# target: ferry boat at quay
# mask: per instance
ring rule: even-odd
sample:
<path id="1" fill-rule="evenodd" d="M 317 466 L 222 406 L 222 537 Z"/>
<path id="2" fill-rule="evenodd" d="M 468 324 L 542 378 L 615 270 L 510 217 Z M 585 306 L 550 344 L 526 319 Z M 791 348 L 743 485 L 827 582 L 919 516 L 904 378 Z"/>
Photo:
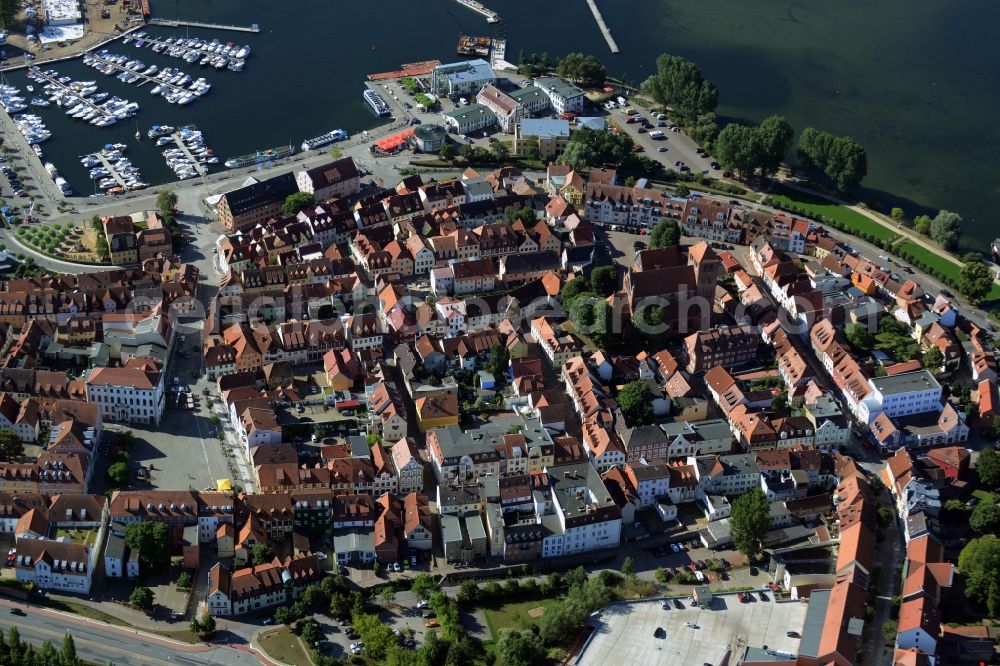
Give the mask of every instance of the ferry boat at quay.
<path id="1" fill-rule="evenodd" d="M 295 145 L 290 145 L 261 150 L 254 153 L 233 158 L 226 160 L 224 164 L 228 168 L 240 168 L 250 166 L 284 158 L 293 155 L 296 151 Z"/>
<path id="2" fill-rule="evenodd" d="M 375 113 L 379 117 L 390 115 L 390 110 L 388 105 L 380 95 L 370 88 L 366 88 L 363 94 L 366 101 Z"/>
<path id="3" fill-rule="evenodd" d="M 316 137 L 304 140 L 301 146 L 301 151 L 308 151 L 336 142 L 342 141 L 349 138 L 349 134 L 342 129 L 337 129 Z"/>

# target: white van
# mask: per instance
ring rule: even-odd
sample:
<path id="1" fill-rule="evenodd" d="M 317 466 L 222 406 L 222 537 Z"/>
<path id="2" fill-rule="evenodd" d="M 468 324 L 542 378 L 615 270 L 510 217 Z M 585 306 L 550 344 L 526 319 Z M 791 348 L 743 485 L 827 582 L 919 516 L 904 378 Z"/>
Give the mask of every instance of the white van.
<path id="1" fill-rule="evenodd" d="M 665 136 L 663 132 L 658 130 L 653 131 L 649 132 L 650 139 L 656 140 L 663 139 Z"/>

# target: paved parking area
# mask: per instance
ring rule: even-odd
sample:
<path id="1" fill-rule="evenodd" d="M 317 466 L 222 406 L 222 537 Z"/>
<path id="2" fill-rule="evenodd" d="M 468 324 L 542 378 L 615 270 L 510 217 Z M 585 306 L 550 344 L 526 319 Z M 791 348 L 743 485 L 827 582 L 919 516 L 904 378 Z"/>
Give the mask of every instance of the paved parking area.
<path id="1" fill-rule="evenodd" d="M 800 602 L 755 601 L 741 604 L 733 594 L 714 598 L 711 609 L 691 608 L 685 600 L 683 609 L 662 610 L 659 601 L 614 605 L 603 610 L 599 618 L 593 619 L 595 633 L 578 663 L 582 666 L 594 666 L 611 663 L 630 664 L 674 664 L 692 666 L 721 664 L 728 648 L 736 650 L 745 645 L 760 647 L 764 645 L 781 652 L 797 653 L 799 639 L 787 637 L 784 632 L 791 630 L 800 632 L 803 627 L 807 605 Z M 655 638 L 653 632 L 660 626 L 666 631 L 666 638 Z M 685 622 L 694 622 L 699 628 L 686 627 Z"/>

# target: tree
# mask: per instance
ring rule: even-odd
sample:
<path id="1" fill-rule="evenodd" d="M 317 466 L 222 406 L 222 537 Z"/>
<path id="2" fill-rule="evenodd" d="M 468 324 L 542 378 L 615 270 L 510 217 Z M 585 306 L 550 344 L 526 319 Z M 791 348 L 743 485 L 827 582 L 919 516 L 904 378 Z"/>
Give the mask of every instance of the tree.
<path id="1" fill-rule="evenodd" d="M 899 207 L 893 207 L 890 212 L 890 216 L 897 224 L 901 224 L 904 222 L 905 214 L 904 210 Z"/>
<path id="2" fill-rule="evenodd" d="M 849 343 L 855 351 L 859 352 L 868 353 L 874 348 L 875 342 L 874 337 L 864 323 L 856 322 L 845 327 L 844 332 Z"/>
<path id="3" fill-rule="evenodd" d="M 347 585 L 342 575 L 337 574 L 325 576 L 320 583 L 320 589 L 328 598 L 332 599 L 334 595 L 339 592 L 343 592 L 347 590 Z"/>
<path id="4" fill-rule="evenodd" d="M 253 546 L 251 553 L 252 562 L 255 566 L 268 563 L 274 560 L 275 556 L 275 552 L 269 545 L 262 543 L 258 543 Z"/>
<path id="5" fill-rule="evenodd" d="M 546 654 L 543 647 L 535 637 L 529 632 L 520 632 L 509 629 L 502 629 L 496 645 L 496 651 L 500 662 L 506 666 L 535 666 L 546 661 Z"/>
<path id="6" fill-rule="evenodd" d="M 353 624 L 355 629 L 364 643 L 367 657 L 376 663 L 381 661 L 388 652 L 391 646 L 396 643 L 396 638 L 390 627 L 380 620 L 378 616 L 373 614 L 358 614 L 353 617 Z"/>
<path id="7" fill-rule="evenodd" d="M 739 497 L 733 502 L 731 510 L 730 525 L 731 536 L 736 547 L 748 560 L 752 560 L 761 553 L 763 540 L 771 526 L 772 522 L 766 497 L 760 488 L 754 488 L 749 492 Z"/>
<path id="8" fill-rule="evenodd" d="M 631 577 L 635 575 L 635 569 L 634 562 L 631 556 L 626 556 L 624 559 L 620 569 L 622 574 L 626 576 Z"/>
<path id="9" fill-rule="evenodd" d="M 178 589 L 188 589 L 191 587 L 192 579 L 190 573 L 184 570 L 178 577 L 175 584 Z"/>
<path id="10" fill-rule="evenodd" d="M 973 510 L 969 519 L 969 525 L 975 531 L 982 534 L 988 533 L 995 534 L 1000 526 L 1000 506 L 990 503 L 980 502 Z"/>
<path id="11" fill-rule="evenodd" d="M 0 431 L 0 457 L 7 462 L 24 454 L 24 446 L 13 430 L 8 429 L 4 429 Z"/>
<path id="12" fill-rule="evenodd" d="M 352 611 L 353 601 L 352 597 L 348 594 L 344 592 L 339 592 L 331 596 L 329 614 L 334 617 L 341 618 L 345 618 L 350 616 Z"/>
<path id="13" fill-rule="evenodd" d="M 944 363 L 944 355 L 938 347 L 931 347 L 924 355 L 923 360 L 923 364 L 925 368 L 933 372 L 939 371 Z"/>
<path id="14" fill-rule="evenodd" d="M 62 647 L 59 654 L 59 663 L 62 666 L 75 666 L 82 663 L 77 654 L 74 640 L 71 634 L 67 632 L 64 636 Z"/>
<path id="15" fill-rule="evenodd" d="M 501 164 L 505 163 L 509 160 L 510 150 L 508 144 L 502 141 L 496 141 L 490 145 L 490 152 L 494 160 Z"/>
<path id="16" fill-rule="evenodd" d="M 931 222 L 930 229 L 930 236 L 946 250 L 952 250 L 957 246 L 961 236 L 962 218 L 956 213 L 942 209 Z"/>
<path id="17" fill-rule="evenodd" d="M 807 126 L 801 133 L 797 147 L 797 155 L 806 167 L 822 172 L 842 190 L 847 190 L 858 186 L 867 172 L 867 158 L 864 149 L 850 137 L 839 137 Z"/>
<path id="18" fill-rule="evenodd" d="M 289 606 L 281 606 L 276 609 L 274 613 L 274 623 L 289 626 L 295 621 L 294 616 Z"/>
<path id="19" fill-rule="evenodd" d="M 756 129 L 762 152 L 760 167 L 763 175 L 767 176 L 775 173 L 791 147 L 794 132 L 785 117 L 780 115 L 771 115 L 761 121 Z"/>
<path id="20" fill-rule="evenodd" d="M 379 593 L 381 599 L 384 606 L 391 604 L 395 599 L 395 592 L 391 586 L 392 585 L 385 585 Z"/>
<path id="21" fill-rule="evenodd" d="M 282 212 L 285 214 L 295 214 L 304 209 L 315 204 L 315 198 L 313 194 L 306 192 L 296 192 L 289 195 L 286 198 L 282 206 Z"/>
<path id="22" fill-rule="evenodd" d="M 153 608 L 154 597 L 153 593 L 148 587 L 136 586 L 130 594 L 129 603 L 133 606 L 147 612 Z"/>
<path id="23" fill-rule="evenodd" d="M 563 309 L 568 311 L 576 299 L 582 294 L 587 293 L 592 291 L 592 284 L 587 278 L 580 276 L 566 282 L 561 291 Z"/>
<path id="24" fill-rule="evenodd" d="M 618 396 L 618 403 L 627 424 L 631 427 L 636 427 L 650 424 L 653 420 L 653 411 L 651 403 L 651 398 L 647 384 L 643 381 L 634 381 L 623 387 Z"/>
<path id="25" fill-rule="evenodd" d="M 989 448 L 981 451 L 976 464 L 976 470 L 981 483 L 993 490 L 1000 489 L 1000 455 L 994 448 Z"/>
<path id="26" fill-rule="evenodd" d="M 679 245 L 681 234 L 681 230 L 677 221 L 670 218 L 664 218 L 655 225 L 650 235 L 649 247 L 654 249 L 659 248 Z"/>
<path id="27" fill-rule="evenodd" d="M 683 183 L 680 183 L 674 186 L 674 192 L 676 196 L 685 198 L 689 197 L 691 192 L 689 187 Z"/>
<path id="28" fill-rule="evenodd" d="M 732 123 L 722 129 L 716 142 L 716 156 L 721 164 L 737 173 L 740 178 L 751 178 L 755 173 L 757 168 L 762 164 L 764 157 L 764 150 L 758 133 L 754 127 L 740 124 Z"/>
<path id="29" fill-rule="evenodd" d="M 127 525 L 125 537 L 126 545 L 139 553 L 140 562 L 151 571 L 157 571 L 166 567 L 169 563 L 172 545 L 170 529 L 166 523 L 155 521 L 143 521 Z"/>
<path id="30" fill-rule="evenodd" d="M 882 625 L 883 635 L 886 644 L 894 644 L 896 640 L 898 629 L 898 624 L 896 620 L 889 619 Z"/>
<path id="31" fill-rule="evenodd" d="M 993 288 L 994 276 L 991 270 L 980 261 L 965 263 L 961 270 L 958 286 L 959 292 L 966 296 L 972 303 L 977 305 L 983 301 Z"/>
<path id="32" fill-rule="evenodd" d="M 419 573 L 414 578 L 411 587 L 411 591 L 419 598 L 425 600 L 429 599 L 430 595 L 440 589 L 440 583 L 428 574 L 424 573 Z"/>
<path id="33" fill-rule="evenodd" d="M 771 409 L 776 412 L 783 412 L 787 410 L 789 405 L 787 393 L 783 391 L 772 398 L 771 405 Z"/>
<path id="34" fill-rule="evenodd" d="M 882 528 L 887 528 L 893 521 L 895 514 L 891 508 L 885 506 L 879 507 L 877 514 L 879 526 Z"/>
<path id="35" fill-rule="evenodd" d="M 315 620 L 307 620 L 302 623 L 299 634 L 300 637 L 307 646 L 314 646 L 323 636 L 318 624 Z"/>
<path id="36" fill-rule="evenodd" d="M 993 535 L 987 535 L 971 541 L 964 547 L 959 556 L 958 566 L 965 579 L 965 592 L 968 597 L 986 605 L 990 616 L 995 618 L 1000 616 L 1000 539 Z"/>
<path id="37" fill-rule="evenodd" d="M 177 206 L 178 198 L 175 192 L 170 189 L 164 189 L 157 194 L 156 201 L 157 208 L 163 215 L 173 214 Z"/>
<path id="38" fill-rule="evenodd" d="M 604 82 L 607 72 L 602 63 L 594 55 L 585 55 L 581 53 L 570 53 L 560 60 L 556 68 L 556 74 L 560 77 L 574 81 L 590 87 L 597 86 Z"/>
<path id="39" fill-rule="evenodd" d="M 471 580 L 467 580 L 462 582 L 456 596 L 459 603 L 464 604 L 475 604 L 481 597 L 481 591 L 477 583 Z"/>
<path id="40" fill-rule="evenodd" d="M 930 217 L 926 215 L 918 215 L 914 221 L 914 229 L 919 233 L 926 236 L 930 236 L 931 225 L 932 221 Z"/>
<path id="41" fill-rule="evenodd" d="M 130 473 L 127 464 L 123 462 L 116 462 L 109 466 L 107 473 L 107 477 L 110 484 L 115 488 L 121 488 L 129 481 Z"/>
<path id="42" fill-rule="evenodd" d="M 451 161 L 457 156 L 457 150 L 451 142 L 446 141 L 441 147 L 439 151 L 439 157 L 444 160 Z"/>
<path id="43" fill-rule="evenodd" d="M 607 265 L 595 268 L 592 272 L 590 280 L 592 286 L 595 292 L 602 295 L 607 296 L 615 292 L 618 286 L 618 273 L 616 265 Z"/>
<path id="44" fill-rule="evenodd" d="M 695 64 L 679 56 L 664 54 L 657 58 L 657 71 L 643 82 L 642 90 L 662 106 L 672 108 L 677 116 L 686 121 L 692 121 L 702 114 L 713 112 L 718 104 L 718 91 L 714 85 L 704 79 L 701 72 Z"/>
<path id="45" fill-rule="evenodd" d="M 99 262 L 102 263 L 110 263 L 110 250 L 105 237 L 103 234 L 98 234 L 95 241 L 95 253 Z"/>
<path id="46" fill-rule="evenodd" d="M 668 584 L 671 579 L 672 575 L 670 570 L 665 569 L 664 567 L 660 566 L 655 570 L 654 577 L 657 583 L 664 585 Z"/>
<path id="47" fill-rule="evenodd" d="M 484 368 L 496 378 L 502 377 L 506 373 L 509 363 L 509 352 L 505 346 L 498 344 L 492 347 Z"/>

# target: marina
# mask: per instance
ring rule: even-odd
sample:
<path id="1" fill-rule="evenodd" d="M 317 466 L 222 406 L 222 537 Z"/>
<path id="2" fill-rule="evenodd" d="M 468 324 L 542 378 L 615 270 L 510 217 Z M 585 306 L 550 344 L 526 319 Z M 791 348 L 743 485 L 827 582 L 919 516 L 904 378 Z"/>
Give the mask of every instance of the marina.
<path id="1" fill-rule="evenodd" d="M 100 72 L 110 76 L 118 72 L 117 78 L 125 83 L 139 83 L 139 87 L 148 83 L 154 84 L 149 93 L 156 95 L 162 95 L 167 102 L 182 105 L 189 104 L 209 91 L 212 86 L 203 77 L 193 81 L 191 76 L 175 68 L 165 68 L 161 70 L 155 65 L 147 67 L 143 62 L 136 60 L 129 60 L 127 56 L 116 54 L 104 50 L 97 54 L 92 54 L 84 57 L 84 63 Z"/>
<path id="2" fill-rule="evenodd" d="M 620 51 L 597 5 L 595 0 L 586 0 L 596 22 L 610 49 L 611 53 L 618 54 Z"/>
<path id="3" fill-rule="evenodd" d="M 123 156 L 126 146 L 122 144 L 107 144 L 104 148 L 81 158 L 81 163 L 90 169 L 90 178 L 95 184 L 95 194 L 97 189 L 105 190 L 107 195 L 113 195 L 144 188 L 149 185 L 142 181 L 138 168 L 133 165 L 129 159 Z"/>
<path id="4" fill-rule="evenodd" d="M 67 115 L 75 119 L 84 120 L 97 127 L 106 127 L 114 124 L 119 120 L 132 116 L 139 111 L 139 104 L 115 96 L 108 99 L 109 93 L 99 92 L 94 81 L 74 81 L 68 76 L 59 77 L 55 70 L 44 71 L 36 68 L 29 70 L 28 77 L 34 81 L 44 82 L 43 90 L 50 95 L 49 100 L 60 107 L 65 107 Z"/>
<path id="5" fill-rule="evenodd" d="M 137 48 L 148 48 L 156 53 L 161 53 L 170 57 L 181 59 L 190 64 L 198 63 L 202 67 L 212 66 L 218 70 L 226 69 L 237 72 L 244 70 L 246 59 L 251 52 L 249 45 L 240 46 L 231 42 L 223 43 L 215 39 L 208 41 L 195 38 L 170 37 L 161 39 L 149 36 L 143 31 L 123 38 L 122 45 L 128 44 L 133 41 Z"/>
<path id="6" fill-rule="evenodd" d="M 204 176 L 209 172 L 206 165 L 219 163 L 218 157 L 212 155 L 212 150 L 206 146 L 202 132 L 193 126 L 187 126 L 174 132 L 168 136 L 175 143 L 176 148 L 164 150 L 163 155 L 168 165 L 179 179 L 183 180 L 196 176 Z"/>

